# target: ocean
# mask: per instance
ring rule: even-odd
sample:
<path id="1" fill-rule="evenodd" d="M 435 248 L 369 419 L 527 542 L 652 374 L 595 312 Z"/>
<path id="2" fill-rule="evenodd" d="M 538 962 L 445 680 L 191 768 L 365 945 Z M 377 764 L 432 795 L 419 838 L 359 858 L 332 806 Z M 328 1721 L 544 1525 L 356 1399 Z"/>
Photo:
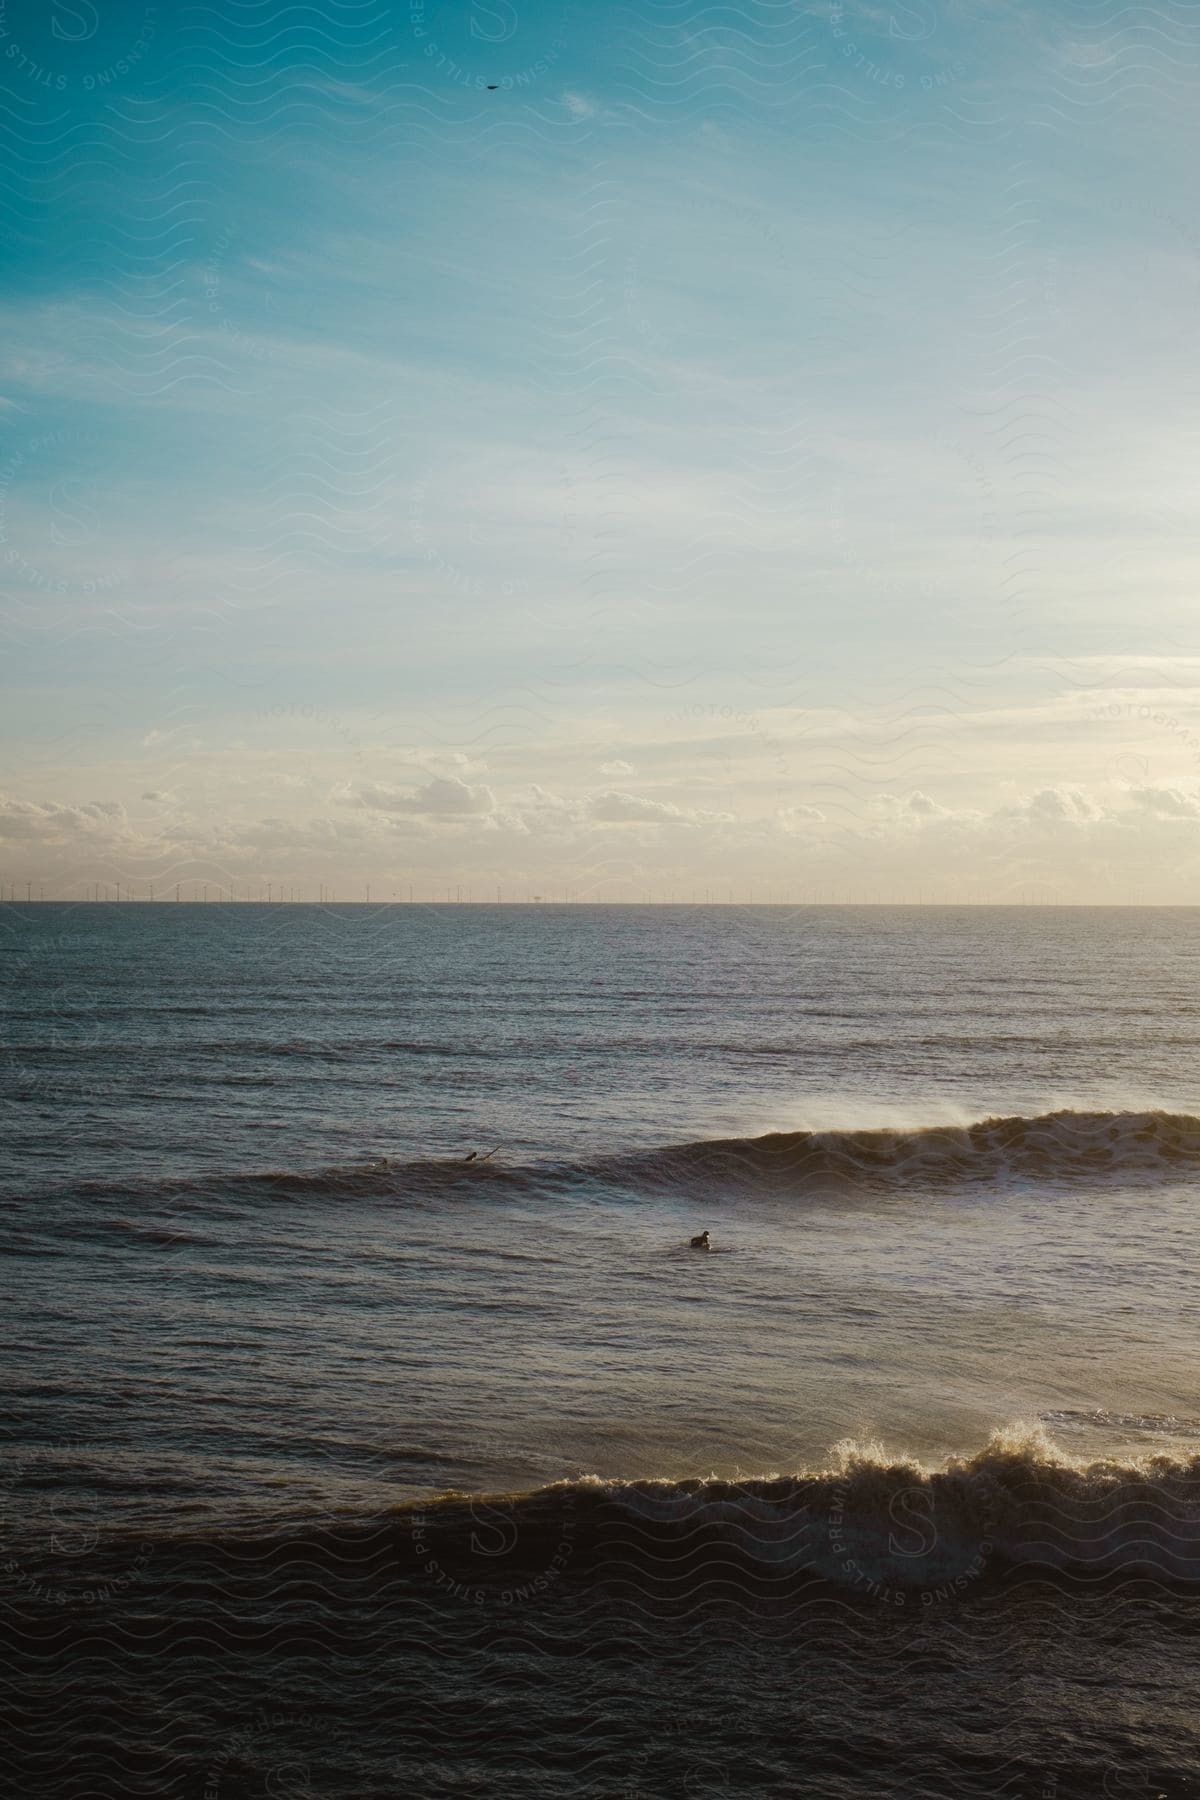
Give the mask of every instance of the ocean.
<path id="1" fill-rule="evenodd" d="M 14 1793 L 61 1796 L 535 1796 L 1185 1796 L 1200 1793 L 1200 1419 L 1196 1202 L 1200 1175 L 1200 909 L 130 904 L 2 907 L 5 1304 L 0 1582 Z"/>

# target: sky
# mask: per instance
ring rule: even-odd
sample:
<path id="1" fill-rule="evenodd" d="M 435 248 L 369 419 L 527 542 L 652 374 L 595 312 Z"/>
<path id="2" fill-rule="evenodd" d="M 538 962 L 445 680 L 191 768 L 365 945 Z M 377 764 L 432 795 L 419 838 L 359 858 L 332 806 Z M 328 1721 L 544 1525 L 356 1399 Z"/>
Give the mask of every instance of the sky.
<path id="1" fill-rule="evenodd" d="M 0 881 L 20 896 L 217 894 L 494 899 L 1190 903 L 1200 898 L 1200 640 L 1194 621 L 1200 218 L 1196 194 L 1200 13 L 1180 4 L 675 0 L 550 5 L 523 0 L 224 0 L 178 9 L 123 0 L 0 4 L 5 164 L 0 340 L 0 618 L 4 656 Z"/>

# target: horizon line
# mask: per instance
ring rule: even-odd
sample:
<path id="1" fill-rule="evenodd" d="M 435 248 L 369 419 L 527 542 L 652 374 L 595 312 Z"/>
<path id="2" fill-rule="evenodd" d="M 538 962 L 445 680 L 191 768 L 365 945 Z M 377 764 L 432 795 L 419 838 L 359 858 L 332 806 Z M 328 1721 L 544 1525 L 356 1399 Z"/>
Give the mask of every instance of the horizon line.
<path id="1" fill-rule="evenodd" d="M 604 900 L 550 899 L 539 896 L 505 900 L 393 898 L 383 900 L 322 898 L 308 899 L 215 897 L 141 896 L 72 897 L 39 895 L 13 898 L 0 896 L 0 909 L 42 906 L 169 907 L 239 906 L 269 909 L 331 907 L 380 911 L 399 908 L 497 910 L 525 907 L 547 910 L 618 908 L 694 910 L 900 909 L 907 910 L 1200 910 L 1200 899 L 1194 902 L 1039 900 L 824 900 L 820 899 L 772 900 Z"/>

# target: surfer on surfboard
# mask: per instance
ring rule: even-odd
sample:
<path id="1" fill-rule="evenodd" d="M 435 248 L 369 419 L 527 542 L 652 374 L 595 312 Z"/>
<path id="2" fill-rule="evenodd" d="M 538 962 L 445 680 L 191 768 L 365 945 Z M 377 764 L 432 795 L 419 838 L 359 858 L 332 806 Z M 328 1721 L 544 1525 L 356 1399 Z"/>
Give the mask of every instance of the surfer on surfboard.
<path id="1" fill-rule="evenodd" d="M 708 1230 L 705 1230 L 698 1235 L 690 1238 L 690 1247 L 706 1251 L 711 1249 Z"/>

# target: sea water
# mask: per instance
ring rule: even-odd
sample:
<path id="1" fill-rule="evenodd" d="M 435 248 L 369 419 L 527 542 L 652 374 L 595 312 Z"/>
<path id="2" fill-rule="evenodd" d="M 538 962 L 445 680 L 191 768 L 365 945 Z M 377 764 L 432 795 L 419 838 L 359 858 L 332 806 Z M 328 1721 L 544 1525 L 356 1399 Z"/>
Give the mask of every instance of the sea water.
<path id="1" fill-rule="evenodd" d="M 1190 1793 L 1193 1678 L 1179 1658 L 1200 1566 L 1197 1230 L 1200 910 L 126 905 L 14 905 L 3 910 L 6 1309 L 1 1581 L 11 1624 L 50 1691 L 64 1692 L 62 1620 L 87 1656 L 104 1716 L 74 1765 L 84 1795 L 102 1763 L 136 1793 L 263 1792 L 285 1766 L 297 1793 Z M 534 1720 L 532 1750 L 520 1751 L 493 1715 L 512 1692 Z M 202 1645 L 182 1683 L 151 1650 L 160 1641 Z M 29 1780 L 51 1779 L 60 1750 L 33 1736 Z M 242 1691 L 213 1647 L 223 1632 L 252 1672 Z M 1121 1694 L 1119 1707 L 1082 1703 L 1081 1681 Z M 1168 1698 L 1138 1708 L 1138 1669 Z M 380 1685 L 403 1698 L 403 1718 L 378 1709 Z M 1035 1645 L 1043 1687 L 1021 1688 Z"/>

